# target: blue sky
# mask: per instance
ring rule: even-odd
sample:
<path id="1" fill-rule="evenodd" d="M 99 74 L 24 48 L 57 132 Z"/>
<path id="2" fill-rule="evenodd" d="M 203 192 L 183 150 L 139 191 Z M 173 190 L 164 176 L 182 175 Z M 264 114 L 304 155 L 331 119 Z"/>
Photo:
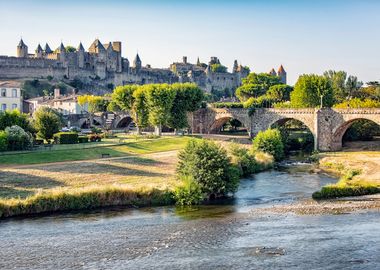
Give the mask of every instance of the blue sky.
<path id="1" fill-rule="evenodd" d="M 38 0 L 28 1 L 24 0 L 12 1 L 0 0 L 0 30 L 1 34 L 0 55 L 15 55 L 16 46 L 21 35 L 31 51 L 40 43 L 48 42 L 52 48 L 57 48 L 61 40 L 64 44 L 77 46 L 80 40 L 87 49 L 94 39 L 98 38 L 103 42 L 118 40 L 123 42 L 123 56 L 132 60 L 138 50 L 144 65 L 149 63 L 154 67 L 168 67 L 170 63 L 181 60 L 185 54 L 192 63 L 199 56 L 201 60 L 208 63 L 210 56 L 218 56 L 223 64 L 227 65 L 230 70 L 235 58 L 255 72 L 266 72 L 283 64 L 288 73 L 289 83 L 293 84 L 301 73 L 323 73 L 326 69 L 344 70 L 364 81 L 380 80 L 380 10 L 380 1 L 372 0 L 298 0 L 214 1 L 210 0 L 198 1 L 164 1 L 78 0 L 50 1 Z"/>

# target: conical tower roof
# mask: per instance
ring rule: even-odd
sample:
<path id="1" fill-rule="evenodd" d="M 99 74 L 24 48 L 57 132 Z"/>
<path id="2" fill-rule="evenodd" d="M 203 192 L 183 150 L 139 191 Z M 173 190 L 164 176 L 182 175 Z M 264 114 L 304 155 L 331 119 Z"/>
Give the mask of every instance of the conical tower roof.
<path id="1" fill-rule="evenodd" d="M 278 74 L 282 74 L 286 73 L 286 72 L 283 67 L 283 65 L 281 65 L 278 70 Z"/>
<path id="2" fill-rule="evenodd" d="M 45 45 L 45 50 L 44 48 L 45 53 L 52 53 L 52 51 L 49 45 L 48 44 L 47 42 Z"/>
<path id="3" fill-rule="evenodd" d="M 59 47 L 59 51 L 63 52 L 64 50 L 65 52 L 65 47 L 61 41 L 61 43 Z"/>
<path id="4" fill-rule="evenodd" d="M 21 38 L 19 43 L 18 46 L 19 47 L 25 47 L 26 46 L 22 38 Z"/>
<path id="5" fill-rule="evenodd" d="M 80 51 L 85 51 L 85 50 L 81 42 L 80 43 L 77 50 Z"/>
<path id="6" fill-rule="evenodd" d="M 140 63 L 141 65 L 141 60 L 138 53 L 137 53 L 135 58 L 134 61 L 134 63 L 135 67 L 137 63 Z"/>
<path id="7" fill-rule="evenodd" d="M 36 47 L 36 52 L 42 52 L 43 50 L 40 44 L 39 43 L 37 49 Z"/>

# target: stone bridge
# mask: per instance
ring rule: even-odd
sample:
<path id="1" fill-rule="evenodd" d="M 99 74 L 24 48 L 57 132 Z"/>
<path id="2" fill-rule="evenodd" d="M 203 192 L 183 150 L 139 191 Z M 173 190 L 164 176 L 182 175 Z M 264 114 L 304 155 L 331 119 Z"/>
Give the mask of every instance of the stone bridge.
<path id="1" fill-rule="evenodd" d="M 311 108 L 303 109 L 281 109 L 265 108 L 255 109 L 250 116 L 248 109 L 238 108 L 213 108 L 209 107 L 193 113 L 190 119 L 190 125 L 193 133 L 200 133 L 204 134 L 217 133 L 225 123 L 231 119 L 236 119 L 240 121 L 248 131 L 249 135 L 253 137 L 260 131 L 266 130 L 276 124 L 282 124 L 291 119 L 298 120 L 308 127 L 314 138 L 314 149 L 322 151 L 336 151 L 342 149 L 342 137 L 350 126 L 357 120 L 364 119 L 372 121 L 380 125 L 380 109 L 373 108 L 351 109 L 333 109 L 329 108 L 315 109 Z"/>
<path id="2" fill-rule="evenodd" d="M 104 127 L 107 122 L 106 119 L 111 119 L 110 124 L 110 128 L 113 129 L 124 129 L 133 121 L 129 114 L 124 112 L 119 112 L 121 113 L 107 113 L 95 114 L 93 118 L 94 123 L 92 123 L 96 126 L 100 126 Z M 84 128 L 84 126 L 87 126 L 90 121 L 90 116 L 87 114 L 74 114 L 66 116 L 66 122 L 69 123 L 69 126 L 76 126 L 82 128 Z M 113 115 L 112 118 L 108 116 Z"/>

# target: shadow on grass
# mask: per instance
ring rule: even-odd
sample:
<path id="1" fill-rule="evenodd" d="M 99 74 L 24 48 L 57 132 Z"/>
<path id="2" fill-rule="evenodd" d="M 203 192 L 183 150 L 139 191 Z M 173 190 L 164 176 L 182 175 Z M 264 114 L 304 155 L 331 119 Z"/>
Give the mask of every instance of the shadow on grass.
<path id="1" fill-rule="evenodd" d="M 56 173 L 69 174 L 87 174 L 95 175 L 104 173 L 117 175 L 124 176 L 131 176 L 154 177 L 165 177 L 167 174 L 154 172 L 155 168 L 153 167 L 163 163 L 158 161 L 151 159 L 140 157 L 134 157 L 132 158 L 118 159 L 114 160 L 90 161 L 62 164 L 39 166 L 33 167 L 39 170 L 44 171 Z M 131 166 L 143 166 L 146 168 L 142 169 L 131 168 Z"/>
<path id="2" fill-rule="evenodd" d="M 6 187 L 1 187 L 0 185 L 0 199 L 20 198 L 23 199 L 29 196 L 31 196 L 35 194 L 35 192 L 30 190 L 23 190 Z"/>
<path id="3" fill-rule="evenodd" d="M 64 184 L 51 178 L 42 176 L 36 176 L 20 172 L 0 171 L 0 187 L 9 187 L 32 188 L 51 188 L 60 186 L 64 186 Z"/>

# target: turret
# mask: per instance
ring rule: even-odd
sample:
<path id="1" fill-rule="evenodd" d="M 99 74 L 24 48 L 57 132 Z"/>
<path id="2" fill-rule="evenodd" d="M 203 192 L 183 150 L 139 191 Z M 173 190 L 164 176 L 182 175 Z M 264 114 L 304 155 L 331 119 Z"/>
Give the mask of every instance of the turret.
<path id="1" fill-rule="evenodd" d="M 41 46 L 40 45 L 39 43 L 38 46 L 35 51 L 35 57 L 38 58 L 42 58 L 43 56 L 43 50 Z"/>
<path id="2" fill-rule="evenodd" d="M 28 46 L 24 43 L 22 39 L 21 39 L 17 47 L 17 57 L 20 57 L 24 58 L 28 57 Z"/>
<path id="3" fill-rule="evenodd" d="M 83 68 L 84 66 L 85 50 L 81 42 L 80 43 L 77 49 L 78 60 L 78 64 L 79 68 Z"/>
<path id="4" fill-rule="evenodd" d="M 197 66 L 201 66 L 201 63 L 199 57 L 197 59 Z"/>
<path id="5" fill-rule="evenodd" d="M 142 65 L 142 63 L 138 53 L 137 54 L 133 62 L 133 66 L 137 71 L 141 69 Z"/>
<path id="6" fill-rule="evenodd" d="M 239 70 L 238 62 L 236 59 L 234 62 L 233 69 L 233 73 L 237 73 L 239 71 L 238 68 Z"/>
<path id="7" fill-rule="evenodd" d="M 279 69 L 278 68 L 277 76 L 279 76 L 281 80 L 282 83 L 285 84 L 287 83 L 287 74 L 285 70 L 282 65 L 281 65 Z"/>
<path id="8" fill-rule="evenodd" d="M 277 74 L 275 70 L 274 69 L 273 67 L 268 74 L 272 76 L 277 76 Z"/>
<path id="9" fill-rule="evenodd" d="M 64 65 L 66 58 L 66 51 L 65 47 L 62 42 L 61 43 L 57 50 L 59 54 L 59 58 L 60 62 L 62 62 L 65 67 L 65 63 Z"/>
<path id="10" fill-rule="evenodd" d="M 44 50 L 45 54 L 49 54 L 53 52 L 47 42 L 45 45 L 45 46 Z"/>

